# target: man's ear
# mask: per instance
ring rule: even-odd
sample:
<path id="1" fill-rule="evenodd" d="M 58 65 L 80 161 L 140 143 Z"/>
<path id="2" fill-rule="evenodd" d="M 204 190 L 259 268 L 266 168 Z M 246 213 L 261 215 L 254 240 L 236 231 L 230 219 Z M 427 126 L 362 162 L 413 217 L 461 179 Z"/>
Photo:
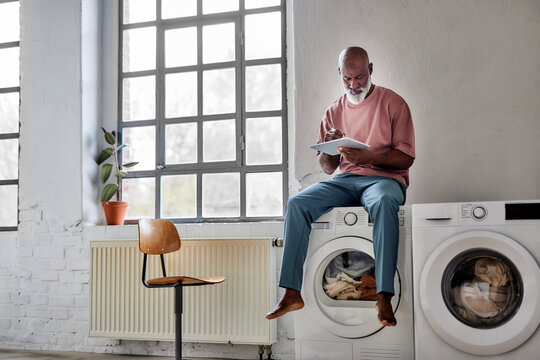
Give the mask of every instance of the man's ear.
<path id="1" fill-rule="evenodd" d="M 342 76 L 341 75 L 341 70 L 339 66 L 337 70 L 338 70 L 338 75 Z"/>
<path id="2" fill-rule="evenodd" d="M 373 63 L 369 63 L 368 68 L 369 66 L 369 74 L 372 75 L 373 71 Z"/>

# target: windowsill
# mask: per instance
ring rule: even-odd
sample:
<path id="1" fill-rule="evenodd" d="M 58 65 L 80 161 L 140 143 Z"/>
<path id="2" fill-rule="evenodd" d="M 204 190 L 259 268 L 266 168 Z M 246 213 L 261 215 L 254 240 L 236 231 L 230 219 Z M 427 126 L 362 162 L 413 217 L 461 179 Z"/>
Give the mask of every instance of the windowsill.
<path id="1" fill-rule="evenodd" d="M 181 238 L 187 239 L 192 238 L 205 238 L 209 239 L 222 238 L 237 238 L 260 237 L 282 237 L 283 233 L 283 222 L 279 221 L 274 221 L 270 222 L 255 222 L 251 223 L 247 222 L 239 223 L 200 223 L 176 224 L 176 226 Z M 112 226 L 85 226 L 83 229 L 84 238 L 89 241 L 118 240 L 134 240 L 138 239 L 138 229 L 137 225 L 116 225 Z"/>

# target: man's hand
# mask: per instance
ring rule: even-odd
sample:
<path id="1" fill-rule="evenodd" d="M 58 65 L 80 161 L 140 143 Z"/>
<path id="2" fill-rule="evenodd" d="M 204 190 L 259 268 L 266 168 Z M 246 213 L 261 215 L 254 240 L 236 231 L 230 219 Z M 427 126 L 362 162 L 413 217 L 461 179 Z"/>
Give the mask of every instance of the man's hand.
<path id="1" fill-rule="evenodd" d="M 338 150 L 340 152 L 344 159 L 353 164 L 358 165 L 371 164 L 374 158 L 373 154 L 370 150 L 366 149 L 356 149 L 345 147 L 339 147 Z"/>
<path id="2" fill-rule="evenodd" d="M 337 139 L 344 137 L 344 134 L 338 129 L 331 128 L 325 135 L 325 139 L 324 137 L 325 142 Z"/>
<path id="3" fill-rule="evenodd" d="M 321 152 L 319 155 L 319 163 L 321 167 L 326 174 L 332 174 L 338 167 L 341 160 L 341 155 L 329 155 L 325 153 Z M 344 133 L 338 129 L 331 128 L 325 135 L 324 140 L 325 142 L 341 138 L 344 136 Z"/>

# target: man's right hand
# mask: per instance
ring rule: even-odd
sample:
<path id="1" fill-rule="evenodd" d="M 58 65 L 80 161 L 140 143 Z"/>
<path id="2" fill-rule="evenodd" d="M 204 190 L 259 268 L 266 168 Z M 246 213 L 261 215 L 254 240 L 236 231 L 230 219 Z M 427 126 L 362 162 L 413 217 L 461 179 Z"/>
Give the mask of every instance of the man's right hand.
<path id="1" fill-rule="evenodd" d="M 323 171 L 327 174 L 332 174 L 338 167 L 341 160 L 341 155 L 336 155 L 332 156 L 321 152 L 319 155 L 319 163 Z M 326 133 L 324 138 L 325 142 L 337 139 L 344 137 L 344 133 L 337 129 L 332 128 Z"/>
<path id="2" fill-rule="evenodd" d="M 325 139 L 324 137 L 325 142 L 337 139 L 344 137 L 344 134 L 338 129 L 331 128 L 325 135 Z"/>

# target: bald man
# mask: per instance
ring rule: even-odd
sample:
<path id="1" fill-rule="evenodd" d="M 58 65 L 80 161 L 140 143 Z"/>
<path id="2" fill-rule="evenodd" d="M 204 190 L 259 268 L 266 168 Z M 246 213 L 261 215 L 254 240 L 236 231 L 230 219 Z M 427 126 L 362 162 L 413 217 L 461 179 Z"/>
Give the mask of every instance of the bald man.
<path id="1" fill-rule="evenodd" d="M 396 322 L 390 300 L 394 294 L 394 280 L 399 242 L 399 225 L 398 214 L 399 206 L 405 204 L 406 190 L 409 184 L 409 169 L 415 158 L 414 130 L 409 107 L 403 99 L 391 90 L 372 84 L 371 79 L 373 68 L 366 51 L 359 47 L 350 47 L 343 50 L 339 56 L 338 72 L 346 92 L 326 110 L 320 125 L 318 143 L 333 140 L 346 136 L 371 145 L 369 149 L 338 148 L 340 155 L 317 154 L 321 168 L 327 174 L 333 174 L 339 166 L 340 172 L 333 179 L 315 184 L 292 196 L 286 203 L 284 229 L 284 249 L 279 286 L 285 289 L 285 293 L 273 311 L 266 315 L 266 319 L 273 319 L 295 310 L 303 308 L 304 303 L 300 293 L 303 277 L 303 267 L 307 251 L 312 222 L 335 207 L 363 205 L 373 221 L 373 242 L 375 258 L 375 275 L 377 286 L 377 300 L 375 306 L 380 324 L 387 326 L 395 326 Z"/>

